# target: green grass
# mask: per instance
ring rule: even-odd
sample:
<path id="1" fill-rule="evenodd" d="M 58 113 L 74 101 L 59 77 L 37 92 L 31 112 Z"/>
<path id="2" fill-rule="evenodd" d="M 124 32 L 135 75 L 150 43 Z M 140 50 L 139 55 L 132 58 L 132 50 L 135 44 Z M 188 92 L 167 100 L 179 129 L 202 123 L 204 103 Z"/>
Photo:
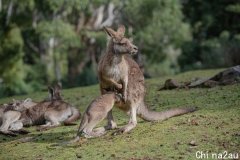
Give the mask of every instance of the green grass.
<path id="1" fill-rule="evenodd" d="M 137 127 L 128 134 L 113 136 L 111 135 L 112 131 L 102 137 L 93 139 L 82 139 L 81 143 L 68 146 L 56 146 L 55 144 L 70 140 L 75 136 L 78 125 L 69 127 L 63 126 L 44 132 L 39 132 L 35 131 L 36 127 L 31 127 L 27 130 L 33 131 L 29 135 L 25 135 L 12 138 L 0 135 L 0 160 L 27 159 L 71 159 L 69 160 L 79 159 L 163 159 L 167 160 L 172 159 L 196 159 L 195 155 L 196 151 L 209 152 L 209 159 L 211 159 L 210 153 L 220 153 L 224 151 L 240 153 L 240 86 L 239 84 L 228 86 L 221 86 L 209 89 L 207 88 L 185 89 L 161 91 L 156 91 L 168 77 L 162 77 L 146 80 L 147 92 L 146 101 L 150 108 L 159 111 L 180 106 L 197 106 L 199 110 L 193 113 L 173 118 L 163 122 L 155 123 L 146 122 L 139 119 Z M 99 86 L 91 86 L 78 88 L 63 90 L 64 99 L 78 107 L 82 113 L 90 102 L 99 94 Z M 203 70 L 201 71 L 188 72 L 171 77 L 180 81 L 190 80 L 195 77 L 207 77 L 216 73 L 221 70 Z M 115 108 L 113 114 L 119 126 L 126 124 L 129 118 L 121 111 Z M 43 92 L 29 95 L 14 97 L 18 99 L 29 97 L 36 101 L 39 101 L 46 97 L 47 93 Z M 32 141 L 24 143 L 19 140 L 24 137 L 33 137 Z M 2 99 L 1 98 L 0 103 L 9 102 L 13 97 Z M 195 141 L 196 146 L 189 145 L 190 141 Z"/>

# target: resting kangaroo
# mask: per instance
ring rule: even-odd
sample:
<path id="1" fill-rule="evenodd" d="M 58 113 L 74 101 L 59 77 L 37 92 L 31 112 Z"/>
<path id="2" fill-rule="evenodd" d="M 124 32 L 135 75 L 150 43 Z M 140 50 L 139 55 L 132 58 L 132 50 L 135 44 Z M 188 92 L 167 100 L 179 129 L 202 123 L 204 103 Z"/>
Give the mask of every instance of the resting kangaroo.
<path id="1" fill-rule="evenodd" d="M 28 133 L 20 128 L 22 128 L 21 126 L 17 128 L 13 122 L 12 124 L 10 123 L 19 119 L 21 115 L 21 112 L 32 107 L 36 105 L 36 103 L 34 102 L 29 98 L 26 99 L 22 101 L 20 100 L 13 100 L 13 103 L 7 104 L 0 108 L 0 117 L 1 123 L 0 132 L 3 134 L 15 136 L 16 134 L 11 131 L 22 133 Z"/>
<path id="2" fill-rule="evenodd" d="M 10 117 L 8 120 L 10 121 L 8 126 L 7 126 L 5 130 L 10 126 L 14 126 L 13 130 L 17 130 L 23 127 L 24 126 L 41 125 L 39 129 L 39 130 L 43 130 L 54 127 L 59 126 L 62 122 L 66 125 L 70 125 L 75 121 L 80 118 L 80 113 L 76 108 L 72 106 L 68 103 L 63 101 L 63 100 L 56 98 L 51 89 L 49 89 L 50 97 L 52 96 L 53 99 L 49 101 L 44 101 L 40 102 L 36 105 L 29 109 L 24 110 L 21 114 L 19 119 L 12 121 L 11 122 Z"/>
<path id="3" fill-rule="evenodd" d="M 23 111 L 32 107 L 33 106 L 34 106 L 38 103 L 32 102 L 33 101 L 29 98 L 26 99 L 22 101 L 21 100 L 17 100 L 13 99 L 13 103 L 5 104 L 3 104 L 0 108 L 0 125 L 2 125 L 2 119 L 8 120 L 7 119 L 6 117 L 18 117 L 19 113 L 18 112 L 22 112 Z M 57 100 L 62 100 L 61 93 L 61 87 L 60 85 L 56 85 L 53 87 L 48 86 L 49 94 L 49 95 L 46 101 Z M 15 111 L 19 111 L 17 112 Z"/>
<path id="4" fill-rule="evenodd" d="M 9 111 L 21 111 L 25 108 L 29 108 L 32 106 L 23 106 L 23 103 L 29 102 L 33 101 L 29 98 L 26 99 L 22 101 L 20 100 L 15 100 L 14 98 L 12 103 L 4 104 L 0 106 L 0 126 L 2 123 L 2 119 L 5 113 Z"/>
<path id="5" fill-rule="evenodd" d="M 23 101 L 19 100 L 14 100 L 13 98 L 13 103 L 8 104 L 4 104 L 3 107 L 0 108 L 0 120 L 1 122 L 0 133 L 7 135 L 16 136 L 16 134 L 12 132 L 22 133 L 26 133 L 28 132 L 22 129 L 23 125 L 22 122 L 19 122 L 19 117 L 20 119 L 22 112 L 30 108 L 37 105 L 37 103 L 33 102 L 32 101 L 30 98 L 27 98 L 27 99 Z M 45 101 L 59 100 L 62 100 L 61 93 L 61 87 L 60 85 L 56 85 L 53 87 L 48 87 L 49 92 L 49 96 L 48 97 Z"/>
<path id="6" fill-rule="evenodd" d="M 118 94 L 113 92 L 108 92 L 110 93 L 107 93 L 98 97 L 93 101 L 91 103 L 88 107 L 83 115 L 78 132 L 78 136 L 79 135 L 81 134 L 87 138 L 96 137 L 103 135 L 105 132 L 105 130 L 97 130 L 93 131 L 93 128 L 101 121 L 106 117 L 108 112 L 112 109 L 114 104 L 118 102 L 120 102 L 122 97 Z M 77 139 L 79 138 L 77 135 Z"/>
<path id="7" fill-rule="evenodd" d="M 131 130 L 137 125 L 137 115 L 143 119 L 147 121 L 161 121 L 167 119 L 171 117 L 180 115 L 195 111 L 195 108 L 180 108 L 172 109 L 162 112 L 150 111 L 145 104 L 144 100 L 145 94 L 144 77 L 138 65 L 129 55 L 132 54 L 137 54 L 138 48 L 130 42 L 131 41 L 124 36 L 125 30 L 125 26 L 120 26 L 116 32 L 110 28 L 105 28 L 105 30 L 111 38 L 107 46 L 107 50 L 105 54 L 101 58 L 98 66 L 98 70 L 100 85 L 101 93 L 103 94 L 107 91 L 113 91 L 114 87 L 119 90 L 121 89 L 120 84 L 124 85 L 123 86 L 123 94 L 125 101 L 125 103 L 116 104 L 117 107 L 129 113 L 130 113 L 130 119 L 128 124 L 122 128 L 117 131 L 120 133 L 128 132 Z M 109 111 L 108 116 L 108 125 L 107 129 L 112 129 L 116 127 L 116 123 L 113 121 L 112 113 L 113 112 Z"/>

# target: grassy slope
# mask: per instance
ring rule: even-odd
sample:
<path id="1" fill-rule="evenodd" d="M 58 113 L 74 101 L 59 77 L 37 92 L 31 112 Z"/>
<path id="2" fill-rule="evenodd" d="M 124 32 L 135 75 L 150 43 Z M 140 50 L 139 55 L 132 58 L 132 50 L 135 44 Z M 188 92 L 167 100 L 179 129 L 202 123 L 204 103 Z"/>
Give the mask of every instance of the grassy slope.
<path id="1" fill-rule="evenodd" d="M 146 99 L 147 103 L 151 108 L 159 111 L 179 106 L 189 106 L 193 105 L 199 107 L 199 111 L 194 113 L 178 117 L 172 118 L 164 122 L 154 123 L 145 122 L 140 119 L 138 125 L 131 133 L 117 136 L 111 136 L 111 131 L 106 135 L 100 138 L 84 140 L 84 138 L 81 143 L 69 146 L 54 146 L 55 143 L 61 142 L 69 140 L 76 134 L 77 126 L 64 127 L 64 126 L 40 133 L 35 131 L 35 126 L 28 129 L 33 132 L 28 135 L 11 138 L 0 135 L 0 159 L 79 159 L 77 158 L 86 159 L 196 159 L 195 156 L 196 151 L 221 152 L 225 150 L 229 152 L 239 152 L 240 144 L 239 130 L 240 128 L 240 85 L 236 85 L 212 88 L 213 89 L 196 89 L 186 90 L 186 89 L 167 91 L 156 91 L 167 77 L 159 78 L 147 80 L 147 95 Z M 98 86 L 92 86 L 65 90 L 63 92 L 65 99 L 81 109 L 82 113 L 92 99 L 99 94 Z M 184 73 L 173 77 L 179 81 L 189 80 L 194 77 L 206 77 L 218 72 L 220 70 L 208 70 L 204 71 L 197 71 Z M 114 109 L 114 116 L 120 126 L 128 121 L 127 116 L 118 109 Z M 37 101 L 39 101 L 45 97 L 47 93 L 35 93 L 30 95 L 15 97 L 19 99 L 29 97 Z M 25 137 L 33 136 L 33 142 L 20 143 L 19 139 Z M 0 99 L 0 103 L 8 102 L 11 98 Z M 197 146 L 188 145 L 193 139 Z"/>

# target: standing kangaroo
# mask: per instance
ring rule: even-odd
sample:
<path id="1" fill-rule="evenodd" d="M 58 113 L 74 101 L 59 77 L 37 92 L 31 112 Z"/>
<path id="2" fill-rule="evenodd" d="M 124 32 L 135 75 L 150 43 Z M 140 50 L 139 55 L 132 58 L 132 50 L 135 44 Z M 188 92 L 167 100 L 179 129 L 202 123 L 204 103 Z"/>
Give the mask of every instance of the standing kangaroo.
<path id="1" fill-rule="evenodd" d="M 129 113 L 130 113 L 130 119 L 128 124 L 122 128 L 119 129 L 117 133 L 121 133 L 128 132 L 134 128 L 137 124 L 137 115 L 143 119 L 147 121 L 162 121 L 171 117 L 180 115 L 195 111 L 195 108 L 181 108 L 171 109 L 166 111 L 160 112 L 150 111 L 145 104 L 144 100 L 145 94 L 144 77 L 138 65 L 129 55 L 132 54 L 137 54 L 138 48 L 130 42 L 131 41 L 124 36 L 125 30 L 125 26 L 120 26 L 117 31 L 106 27 L 105 30 L 106 32 L 111 38 L 107 45 L 107 50 L 105 54 L 101 58 L 98 67 L 98 73 L 100 84 L 101 94 L 105 94 L 107 90 L 108 91 L 113 91 L 116 89 L 123 93 L 124 103 L 115 104 L 117 107 Z M 111 129 L 116 128 L 116 124 L 113 119 L 112 113 L 113 112 L 109 111 L 108 116 L 108 122 L 107 129 Z"/>

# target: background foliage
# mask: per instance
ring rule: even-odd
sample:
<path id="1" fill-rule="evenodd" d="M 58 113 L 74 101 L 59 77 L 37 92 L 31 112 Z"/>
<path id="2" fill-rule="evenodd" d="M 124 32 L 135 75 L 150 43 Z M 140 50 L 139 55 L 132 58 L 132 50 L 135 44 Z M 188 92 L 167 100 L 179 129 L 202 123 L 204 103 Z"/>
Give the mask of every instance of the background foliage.
<path id="1" fill-rule="evenodd" d="M 82 85 L 89 85 L 97 82 L 96 66 L 100 56 L 105 51 L 107 37 L 102 30 L 103 26 L 111 26 L 115 28 L 120 24 L 124 24 L 127 28 L 127 36 L 133 39 L 134 43 L 140 48 L 140 53 L 135 59 L 144 70 L 146 75 L 155 76 L 166 74 L 174 74 L 186 70 L 205 68 L 225 67 L 240 64 L 240 22 L 240 3 L 235 0 L 215 0 L 209 1 L 193 0 L 195 1 L 185 0 L 180 1 L 174 0 L 98 0 L 27 0 L 23 1 L 15 0 L 0 0 L 0 92 L 0 96 L 6 96 L 16 94 L 20 94 L 45 89 L 46 85 L 57 81 L 61 81 L 64 87 L 72 87 Z"/>

